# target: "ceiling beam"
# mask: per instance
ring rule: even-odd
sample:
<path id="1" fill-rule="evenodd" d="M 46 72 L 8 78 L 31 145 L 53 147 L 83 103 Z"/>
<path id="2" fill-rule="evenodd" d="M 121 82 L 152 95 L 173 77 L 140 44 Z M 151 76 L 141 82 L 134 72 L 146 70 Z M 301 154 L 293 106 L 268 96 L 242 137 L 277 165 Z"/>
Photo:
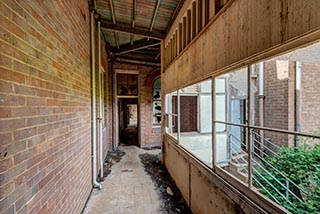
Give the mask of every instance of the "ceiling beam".
<path id="1" fill-rule="evenodd" d="M 117 57 L 115 60 L 116 63 L 123 63 L 134 64 L 147 66 L 152 67 L 159 67 L 162 65 L 158 62 L 154 61 L 148 61 L 140 60 L 125 58 Z"/>
<path id="2" fill-rule="evenodd" d="M 114 32 L 115 41 L 117 49 L 119 50 L 120 46 L 119 41 L 119 37 L 117 32 Z"/>
<path id="3" fill-rule="evenodd" d="M 157 2 L 154 12 L 152 19 L 152 21 L 149 29 L 150 31 L 150 33 L 153 29 L 154 25 L 158 12 L 160 5 L 161 0 L 157 0 Z"/>
<path id="4" fill-rule="evenodd" d="M 132 28 L 135 28 L 136 18 L 136 0 L 133 0 L 133 11 L 132 24 Z M 130 35 L 130 39 L 131 45 L 133 45 L 134 37 L 134 35 Z"/>
<path id="5" fill-rule="evenodd" d="M 134 45 L 129 44 L 121 45 L 118 51 L 115 51 L 115 55 L 120 55 L 126 53 L 133 52 L 131 51 L 136 51 L 138 50 L 147 48 L 156 46 L 162 44 L 158 41 L 153 40 L 141 39 L 143 40 L 136 41 L 134 44 Z"/>
<path id="6" fill-rule="evenodd" d="M 111 9 L 112 21 L 113 24 L 116 24 L 116 21 L 115 12 L 113 0 L 109 0 L 110 8 Z M 118 49 L 119 49 L 119 44 L 120 46 L 119 41 L 119 37 L 117 32 L 114 32 L 115 42 Z"/>
<path id="7" fill-rule="evenodd" d="M 111 11 L 112 19 L 113 24 L 116 24 L 115 11 L 114 7 L 113 0 L 109 0 L 110 7 Z"/>
<path id="8" fill-rule="evenodd" d="M 151 33 L 148 29 L 142 28 L 132 28 L 132 25 L 128 24 L 122 23 L 117 22 L 117 24 L 114 24 L 109 21 L 102 19 L 101 24 L 101 28 L 103 28 L 103 29 L 115 32 L 119 32 L 129 34 L 138 35 L 155 39 L 160 40 L 164 39 L 165 37 L 165 32 L 161 31 L 157 31 L 153 30 Z"/>
<path id="9" fill-rule="evenodd" d="M 161 54 L 161 52 L 159 52 L 155 58 L 155 60 L 158 60 Z"/>

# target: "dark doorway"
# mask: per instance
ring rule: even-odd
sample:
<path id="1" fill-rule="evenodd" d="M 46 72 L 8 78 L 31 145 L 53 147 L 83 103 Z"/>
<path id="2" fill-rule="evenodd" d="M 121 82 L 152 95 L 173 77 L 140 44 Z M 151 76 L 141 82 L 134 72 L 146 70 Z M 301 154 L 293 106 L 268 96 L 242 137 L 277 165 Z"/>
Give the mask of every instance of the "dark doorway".
<path id="1" fill-rule="evenodd" d="M 180 114 L 185 116 L 180 118 L 180 131 L 183 132 L 190 132 L 197 131 L 197 96 L 180 96 Z"/>
<path id="2" fill-rule="evenodd" d="M 120 143 L 127 145 L 134 145 L 138 146 L 139 145 L 138 138 L 138 132 L 139 122 L 138 118 L 139 118 L 138 114 L 139 110 L 138 103 L 138 98 L 120 98 L 118 99 L 119 117 L 119 135 Z"/>

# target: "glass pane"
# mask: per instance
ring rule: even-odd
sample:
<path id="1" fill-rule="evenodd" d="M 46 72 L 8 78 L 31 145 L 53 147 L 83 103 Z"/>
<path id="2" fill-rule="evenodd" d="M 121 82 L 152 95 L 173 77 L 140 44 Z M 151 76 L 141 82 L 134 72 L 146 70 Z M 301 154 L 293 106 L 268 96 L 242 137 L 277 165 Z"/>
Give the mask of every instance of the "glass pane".
<path id="1" fill-rule="evenodd" d="M 285 130 L 301 132 L 320 136 L 320 83 L 320 43 L 317 43 L 262 62 L 257 63 L 252 66 L 251 80 L 254 85 L 258 89 L 252 97 L 252 103 L 255 103 L 255 107 L 250 114 L 254 115 L 255 125 L 260 126 Z M 287 141 L 276 140 L 278 145 L 290 145 Z"/>
<path id="2" fill-rule="evenodd" d="M 166 123 L 166 132 L 171 135 L 175 138 L 177 139 L 178 123 L 178 117 L 176 112 L 178 107 L 177 104 L 177 93 L 175 92 L 176 93 L 171 93 L 166 95 L 165 97 L 166 101 L 165 112 L 166 110 L 166 117 L 165 115 Z"/>
<path id="3" fill-rule="evenodd" d="M 215 110 L 216 108 L 215 116 L 217 121 L 229 122 L 239 124 L 246 124 L 247 100 L 247 67 L 239 70 L 228 73 L 220 76 L 215 79 Z M 224 131 L 225 126 L 217 123 L 217 131 Z M 255 92 L 255 87 L 251 89 Z"/>
<path id="4" fill-rule="evenodd" d="M 212 167 L 212 91 L 212 87 L 211 80 L 207 80 L 184 88 L 180 90 L 180 139 L 179 143 L 185 148 L 206 164 Z"/>

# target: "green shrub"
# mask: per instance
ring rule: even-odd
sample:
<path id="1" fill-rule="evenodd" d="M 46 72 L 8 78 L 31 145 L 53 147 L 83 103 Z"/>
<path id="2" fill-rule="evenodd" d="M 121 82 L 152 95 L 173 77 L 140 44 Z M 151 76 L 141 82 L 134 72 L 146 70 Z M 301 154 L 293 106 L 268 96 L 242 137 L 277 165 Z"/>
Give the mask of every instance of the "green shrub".
<path id="1" fill-rule="evenodd" d="M 281 148 L 277 155 L 271 156 L 267 159 L 268 162 L 289 178 L 296 184 L 303 189 L 306 193 L 303 192 L 293 184 L 289 184 L 290 189 L 296 196 L 302 200 L 302 203 L 289 193 L 289 199 L 291 203 L 287 202 L 287 200 L 278 193 L 279 192 L 286 196 L 286 189 L 282 186 L 270 175 L 260 168 L 255 174 L 255 178 L 259 181 L 254 181 L 255 185 L 259 186 L 258 182 L 262 184 L 281 205 L 291 212 L 299 214 L 308 213 L 320 213 L 320 145 L 317 145 L 312 148 L 308 146 L 290 147 L 291 148 L 285 147 Z M 265 169 L 266 169 L 286 187 L 286 180 L 282 175 L 267 164 L 262 164 Z M 274 200 L 263 188 L 260 192 L 272 200 Z M 263 175 L 266 180 L 265 180 L 258 175 L 257 172 Z M 270 184 L 278 189 L 278 192 L 272 188 Z"/>

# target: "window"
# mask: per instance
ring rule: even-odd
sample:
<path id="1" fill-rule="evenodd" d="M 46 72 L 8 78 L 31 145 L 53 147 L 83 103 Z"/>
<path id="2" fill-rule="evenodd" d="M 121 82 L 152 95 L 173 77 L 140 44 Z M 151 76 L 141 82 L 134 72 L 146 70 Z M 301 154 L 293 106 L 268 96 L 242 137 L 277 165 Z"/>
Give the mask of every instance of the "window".
<path id="1" fill-rule="evenodd" d="M 167 133 L 176 139 L 178 139 L 178 98 L 179 100 L 178 92 L 176 91 L 166 95 L 165 100 L 166 98 L 166 116 L 165 114 L 166 120 L 166 125 L 165 129 Z"/>
<path id="2" fill-rule="evenodd" d="M 180 100 L 180 137 L 179 144 L 188 150 L 205 163 L 210 166 L 212 165 L 212 112 L 211 79 L 181 89 L 179 92 Z"/>
<path id="3" fill-rule="evenodd" d="M 158 78 L 153 82 L 153 88 L 152 92 L 153 96 L 153 125 L 160 125 L 161 123 L 161 80 L 162 79 Z"/>
<path id="4" fill-rule="evenodd" d="M 136 74 L 117 74 L 117 94 L 121 96 L 125 96 L 127 95 L 134 96 L 138 95 L 138 75 Z"/>
<path id="5" fill-rule="evenodd" d="M 293 213 L 320 213 L 319 199 L 320 193 L 320 158 L 320 83 L 320 42 L 307 47 L 279 56 L 234 70 L 215 77 L 211 80 L 200 82 L 166 95 L 166 132 L 177 139 L 177 143 L 205 164 L 213 168 L 219 175 L 227 180 L 232 179 L 233 183 L 240 186 L 246 186 L 251 193 L 264 196 Z"/>

